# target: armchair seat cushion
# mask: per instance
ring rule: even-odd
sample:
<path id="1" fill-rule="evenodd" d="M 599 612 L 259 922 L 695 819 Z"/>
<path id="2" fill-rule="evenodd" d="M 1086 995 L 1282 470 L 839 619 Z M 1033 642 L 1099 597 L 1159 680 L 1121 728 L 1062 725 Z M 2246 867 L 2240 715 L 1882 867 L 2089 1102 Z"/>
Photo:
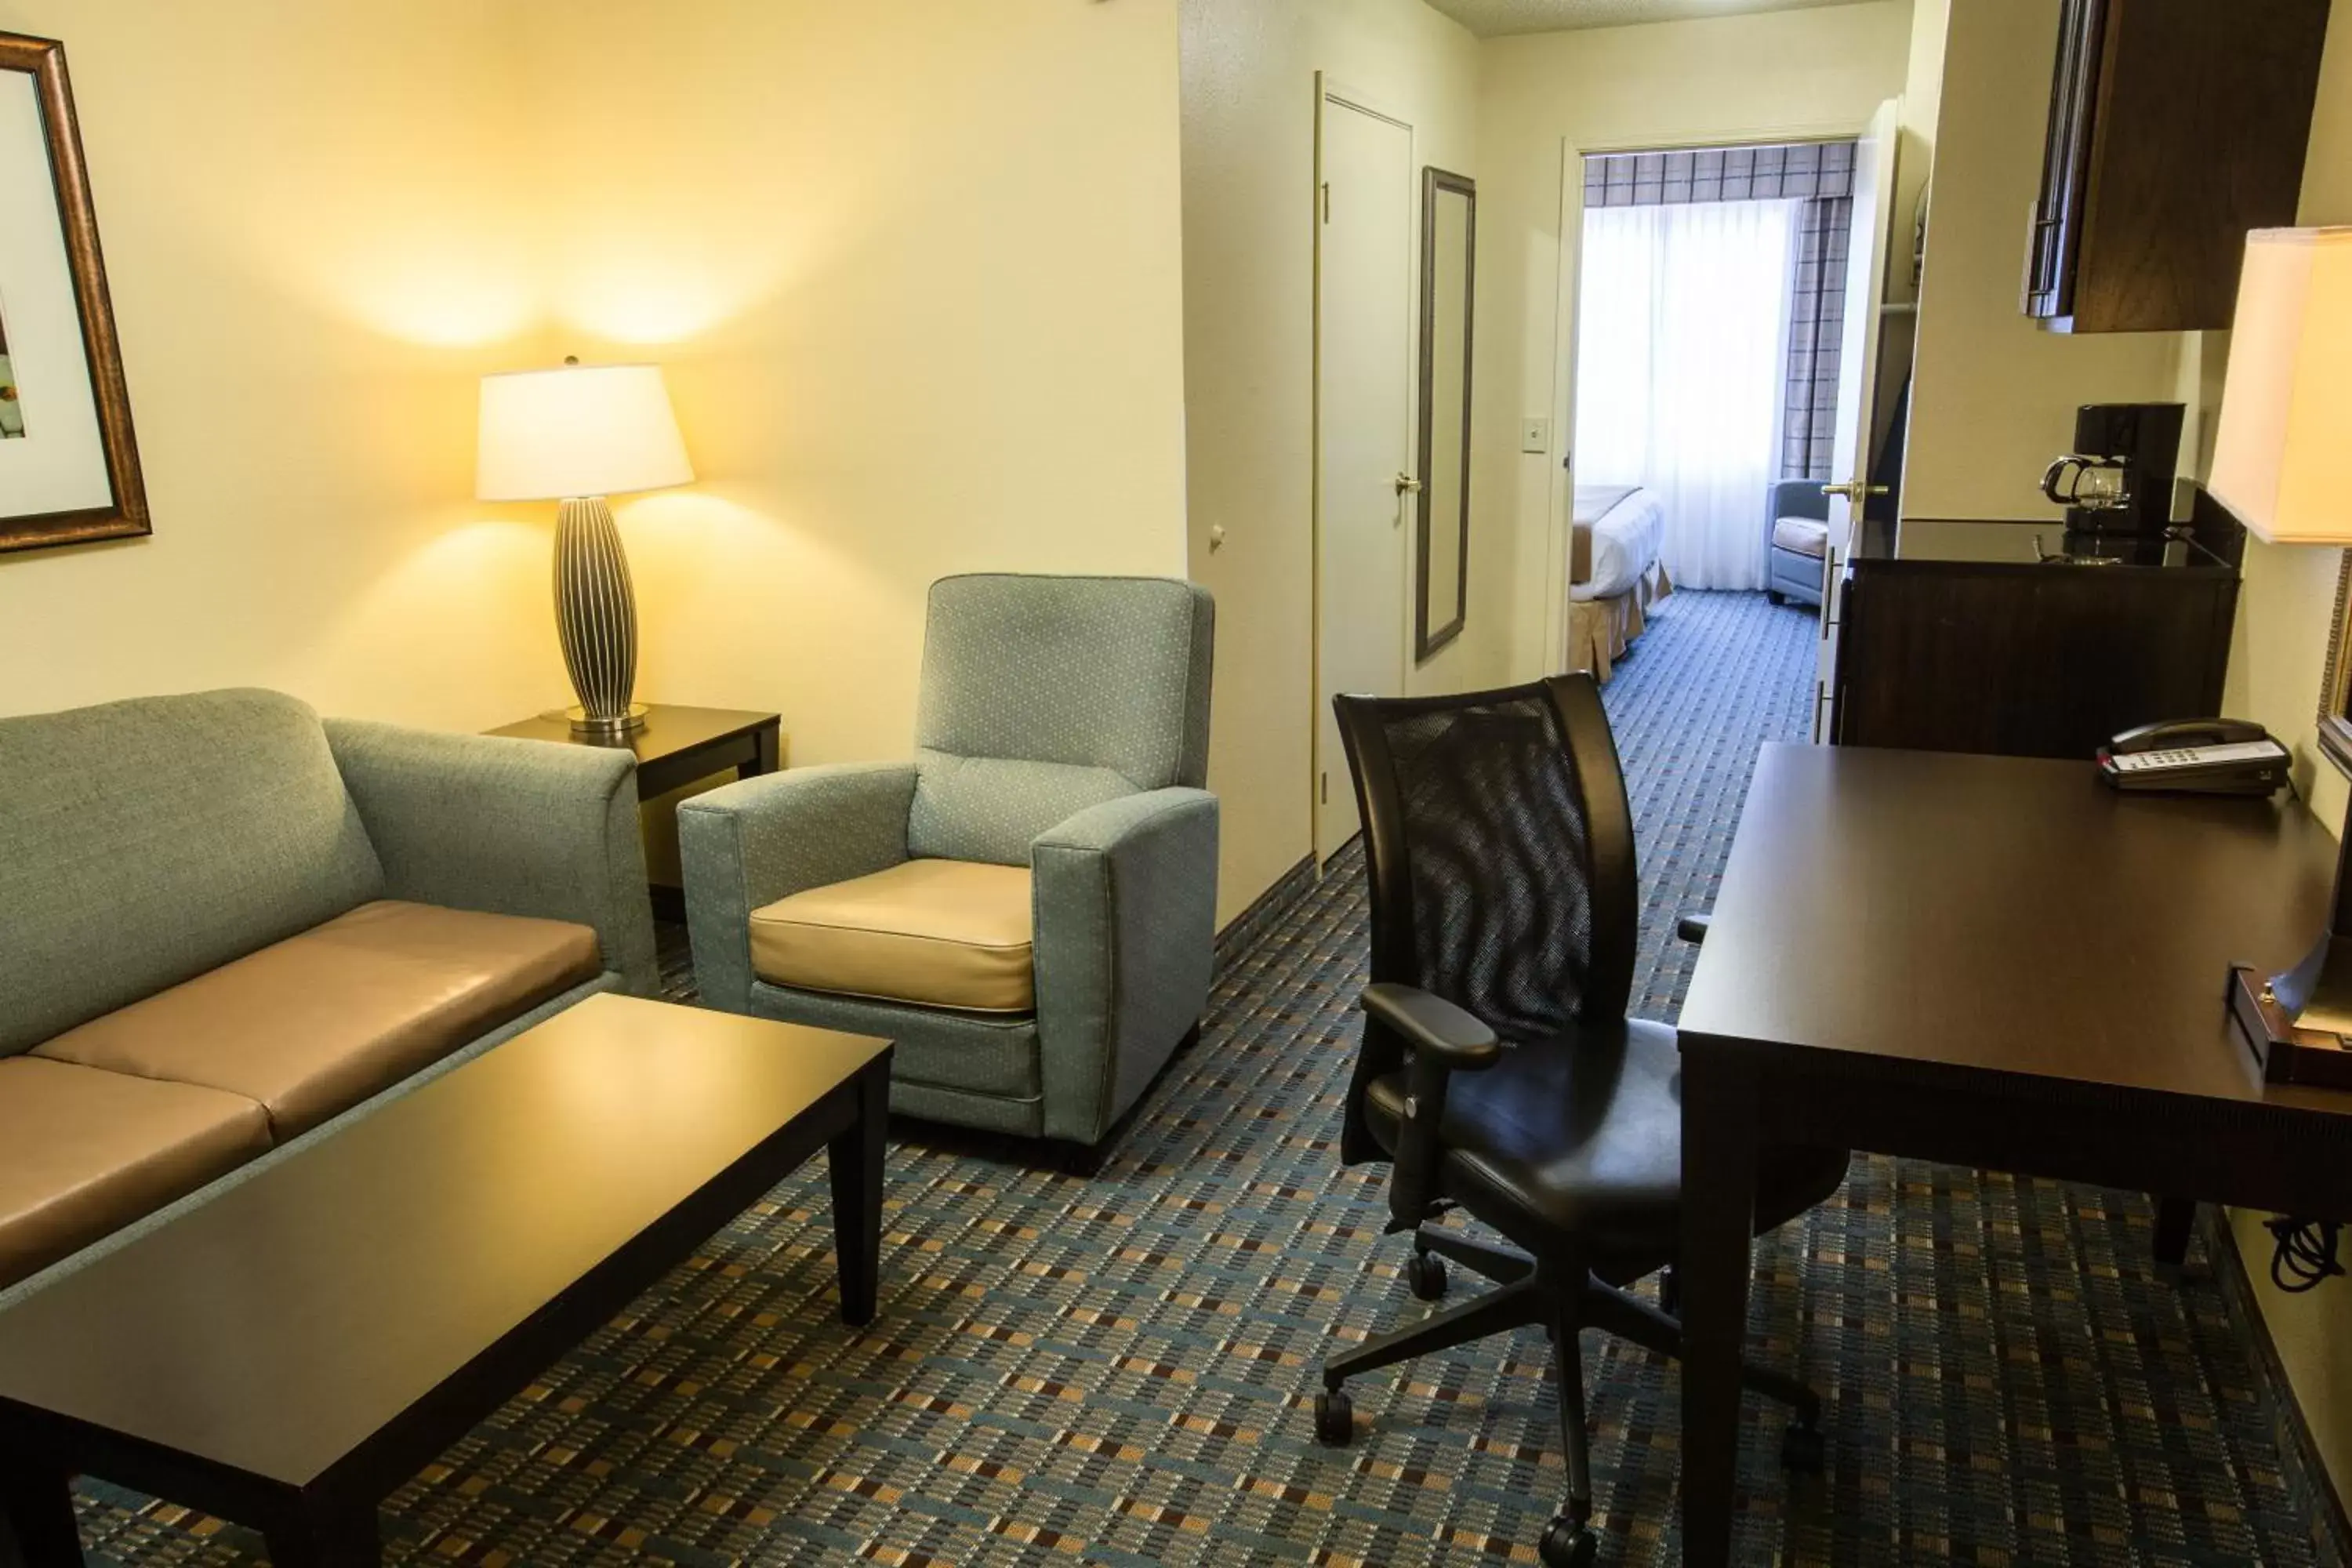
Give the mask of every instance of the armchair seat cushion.
<path id="1" fill-rule="evenodd" d="M 759 978 L 773 985 L 933 1006 L 1005 1014 L 1028 1014 L 1035 1005 L 1031 871 L 1025 867 L 921 858 L 857 879 L 811 889 L 755 910 L 750 916 L 751 966 Z"/>
<path id="2" fill-rule="evenodd" d="M 572 986 L 599 974 L 603 964 L 594 931 L 570 922 L 477 912 L 380 900 L 58 1036 L 37 1048 L 35 1058 L 224 1091 L 265 1107 L 270 1133 L 281 1142 L 336 1115 Z"/>
<path id="3" fill-rule="evenodd" d="M 1772 543 L 1775 548 L 1818 560 L 1826 556 L 1827 526 L 1825 522 L 1803 518 L 1781 517 L 1775 521 L 1772 533 Z"/>
<path id="4" fill-rule="evenodd" d="M 0 1288 L 15 1282 L 267 1152 L 272 1146 L 267 1112 L 252 1100 L 219 1090 L 118 1074 L 27 1055 L 0 1059 Z"/>

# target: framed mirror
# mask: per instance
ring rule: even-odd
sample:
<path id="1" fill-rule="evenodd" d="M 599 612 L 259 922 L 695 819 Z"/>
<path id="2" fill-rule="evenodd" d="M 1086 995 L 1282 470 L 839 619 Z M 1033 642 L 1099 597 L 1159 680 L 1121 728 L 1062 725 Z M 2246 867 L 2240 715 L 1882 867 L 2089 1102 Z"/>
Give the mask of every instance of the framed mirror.
<path id="1" fill-rule="evenodd" d="M 1465 623 L 1470 508 L 1470 447 L 1475 229 L 1475 185 L 1468 177 L 1429 167 L 1424 170 L 1422 206 L 1422 289 L 1420 334 L 1416 630 L 1416 661 L 1424 661 L 1461 633 Z"/>
<path id="2" fill-rule="evenodd" d="M 96 219 L 61 43 L 0 32 L 0 552 L 144 535 L 151 531 L 126 384 L 100 247 Z"/>

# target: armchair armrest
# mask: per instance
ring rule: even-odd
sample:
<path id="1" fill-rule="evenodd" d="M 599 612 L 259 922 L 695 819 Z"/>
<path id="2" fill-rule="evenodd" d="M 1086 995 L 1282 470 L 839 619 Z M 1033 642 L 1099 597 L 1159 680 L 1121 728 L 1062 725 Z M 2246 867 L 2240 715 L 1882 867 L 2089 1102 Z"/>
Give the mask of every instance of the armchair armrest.
<path id="1" fill-rule="evenodd" d="M 797 892 L 882 871 L 907 859 L 907 832 L 918 771 L 911 763 L 807 766 L 728 784 L 681 802 L 677 820 L 688 923 L 698 984 L 706 1004 L 739 1012 L 749 1011 L 751 980 L 749 926 L 751 911 Z"/>
<path id="2" fill-rule="evenodd" d="M 659 986 L 637 816 L 634 758 L 627 752 L 506 738 L 451 734 L 357 721 L 329 720 L 325 727 L 330 747 L 385 873 L 387 897 L 462 909 L 569 921 L 595 929 L 605 965 L 620 973 L 631 993 L 651 995 Z"/>
<path id="3" fill-rule="evenodd" d="M 1822 481 L 1811 479 L 1784 479 L 1772 483 L 1768 489 L 1768 502 L 1765 528 L 1769 537 L 1775 521 L 1783 517 L 1803 518 L 1824 522 L 1829 517 L 1828 498 L 1822 489 Z"/>
<path id="4" fill-rule="evenodd" d="M 1038 837 L 1032 845 L 1034 952 L 1045 1135 L 1093 1145 L 1132 1102 L 1205 1009 L 1213 963 L 1219 810 L 1216 797 L 1203 790 L 1172 787 L 1128 795 L 1086 808 Z"/>
<path id="5" fill-rule="evenodd" d="M 1456 1071 L 1483 1071 L 1501 1061 L 1502 1047 L 1493 1030 L 1459 1006 L 1420 988 L 1395 983 L 1376 983 L 1360 996 L 1370 1026 L 1391 1030 L 1407 1049 L 1407 1094 L 1392 1161 L 1390 1187 L 1391 1231 L 1414 1228 L 1428 1217 L 1437 1195 L 1435 1178 L 1444 1147 L 1439 1137 L 1450 1077 Z"/>

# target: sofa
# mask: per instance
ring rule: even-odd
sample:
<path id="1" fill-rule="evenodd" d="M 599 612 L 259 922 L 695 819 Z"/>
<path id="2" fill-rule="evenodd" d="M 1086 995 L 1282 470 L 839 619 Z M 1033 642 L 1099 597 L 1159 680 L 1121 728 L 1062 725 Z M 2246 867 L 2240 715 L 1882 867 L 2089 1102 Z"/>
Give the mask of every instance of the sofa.
<path id="1" fill-rule="evenodd" d="M 1219 804 L 1204 786 L 1214 610 L 1204 589 L 1165 579 L 994 575 L 942 579 L 929 594 L 913 761 L 801 768 L 724 786 L 688 800 L 677 813 L 689 927 L 703 1001 L 728 1010 L 893 1039 L 893 1110 L 933 1121 L 1056 1142 L 1063 1160 L 1082 1172 L 1098 1163 L 1113 1127 L 1199 1023 L 1211 984 L 1218 857 Z"/>
<path id="2" fill-rule="evenodd" d="M 1816 479 L 1780 480 L 1768 487 L 1765 525 L 1769 542 L 1767 591 L 1772 602 L 1821 605 L 1827 545 L 1828 498 Z"/>
<path id="3" fill-rule="evenodd" d="M 142 700 L 0 721 L 0 1306 L 29 1291 L 594 992 L 653 993 L 657 980 L 630 753 L 329 720 L 283 694 L 235 690 Z"/>

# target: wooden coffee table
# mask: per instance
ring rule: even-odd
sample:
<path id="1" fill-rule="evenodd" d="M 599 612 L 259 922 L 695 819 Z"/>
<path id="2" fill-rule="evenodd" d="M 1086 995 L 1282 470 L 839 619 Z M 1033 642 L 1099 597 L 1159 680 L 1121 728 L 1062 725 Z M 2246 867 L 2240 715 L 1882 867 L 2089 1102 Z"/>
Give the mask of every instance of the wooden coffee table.
<path id="1" fill-rule="evenodd" d="M 877 1039 L 602 994 L 534 1028 L 0 1314 L 0 1500 L 33 1568 L 82 1563 L 68 1484 L 74 1475 L 96 1476 L 261 1529 L 278 1568 L 376 1563 L 379 1502 L 822 1147 L 828 1150 L 843 1319 L 862 1324 L 876 1309 L 890 1044 Z"/>

